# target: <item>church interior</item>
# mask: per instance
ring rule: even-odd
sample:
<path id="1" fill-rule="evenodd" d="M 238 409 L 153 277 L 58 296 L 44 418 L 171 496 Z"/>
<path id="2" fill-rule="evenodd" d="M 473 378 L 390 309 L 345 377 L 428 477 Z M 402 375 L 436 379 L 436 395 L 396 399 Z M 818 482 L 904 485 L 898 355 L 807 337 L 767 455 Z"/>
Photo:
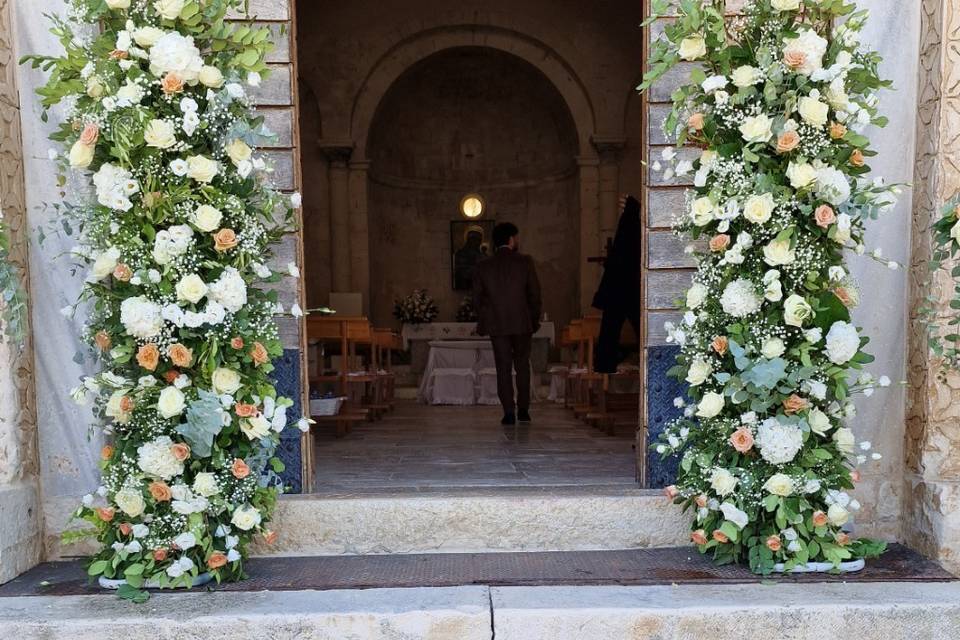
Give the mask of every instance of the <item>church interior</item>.
<path id="1" fill-rule="evenodd" d="M 303 185 L 306 316 L 313 443 L 308 459 L 315 491 L 471 486 L 631 484 L 641 479 L 646 446 L 640 425 L 642 388 L 642 342 L 628 322 L 622 335 L 625 358 L 617 374 L 598 374 L 592 366 L 601 312 L 590 307 L 618 221 L 620 193 L 640 194 L 644 136 L 641 98 L 635 91 L 642 65 L 642 3 L 626 0 L 585 3 L 572 0 L 468 0 L 453 7 L 438 0 L 359 0 L 349 3 L 297 3 L 298 122 Z M 533 257 L 542 289 L 543 315 L 532 345 L 533 424 L 501 428 L 489 341 L 477 334 L 470 282 L 475 265 L 491 254 L 493 225 L 506 220 L 519 227 L 521 251 Z"/>

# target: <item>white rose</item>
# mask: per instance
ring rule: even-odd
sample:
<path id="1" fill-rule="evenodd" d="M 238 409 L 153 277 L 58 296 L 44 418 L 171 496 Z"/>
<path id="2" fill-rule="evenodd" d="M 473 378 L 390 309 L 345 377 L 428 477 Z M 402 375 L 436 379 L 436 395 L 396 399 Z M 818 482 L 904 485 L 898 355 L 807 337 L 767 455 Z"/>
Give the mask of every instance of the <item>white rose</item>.
<path id="1" fill-rule="evenodd" d="M 150 26 L 146 26 L 135 29 L 133 33 L 133 39 L 140 47 L 148 48 L 155 44 L 164 34 L 164 31 L 156 27 Z"/>
<path id="2" fill-rule="evenodd" d="M 743 138 L 749 143 L 760 143 L 768 141 L 772 134 L 772 128 L 773 122 L 766 114 L 761 114 L 756 116 L 747 117 L 739 128 Z"/>
<path id="3" fill-rule="evenodd" d="M 851 240 L 851 230 L 852 220 L 848 213 L 838 214 L 836 226 L 833 231 L 834 235 L 833 240 L 841 245 Z"/>
<path id="4" fill-rule="evenodd" d="M 159 413 L 165 418 L 172 418 L 181 414 L 185 407 L 185 397 L 183 393 L 174 386 L 168 386 L 162 390 L 159 396 L 157 406 Z"/>
<path id="5" fill-rule="evenodd" d="M 816 171 L 816 179 L 817 185 L 816 192 L 817 196 L 825 200 L 835 206 L 841 205 L 849 199 L 851 191 L 849 181 L 844 173 L 832 167 L 822 167 Z"/>
<path id="6" fill-rule="evenodd" d="M 832 81 L 826 91 L 826 97 L 829 104 L 837 110 L 845 110 L 849 105 L 849 98 L 846 92 L 843 76 L 839 76 Z"/>
<path id="7" fill-rule="evenodd" d="M 181 279 L 177 284 L 175 288 L 178 300 L 186 301 L 196 304 L 206 295 L 208 288 L 198 274 L 189 274 Z"/>
<path id="8" fill-rule="evenodd" d="M 179 17 L 180 13 L 183 9 L 185 4 L 185 0 L 155 0 L 154 7 L 161 17 L 167 20 L 174 20 Z"/>
<path id="9" fill-rule="evenodd" d="M 786 174 L 793 188 L 798 189 L 802 189 L 811 186 L 817 179 L 817 171 L 811 164 L 803 162 L 790 162 Z"/>
<path id="10" fill-rule="evenodd" d="M 215 475 L 210 472 L 201 472 L 196 475 L 191 489 L 197 494 L 204 497 L 209 497 L 218 493 L 219 489 Z"/>
<path id="11" fill-rule="evenodd" d="M 733 84 L 740 88 L 751 86 L 759 83 L 763 81 L 763 73 L 758 69 L 749 65 L 744 65 L 735 69 L 731 75 Z"/>
<path id="12" fill-rule="evenodd" d="M 239 373 L 231 368 L 220 367 L 214 370 L 211 381 L 214 389 L 218 394 L 232 394 L 239 390 L 241 383 L 241 377 Z"/>
<path id="13" fill-rule="evenodd" d="M 815 98 L 809 96 L 805 96 L 799 100 L 798 107 L 799 112 L 804 121 L 815 126 L 822 126 L 827 123 L 828 117 L 829 106 Z"/>
<path id="14" fill-rule="evenodd" d="M 836 321 L 829 330 L 826 339 L 826 352 L 829 360 L 835 364 L 844 364 L 852 359 L 860 349 L 860 337 L 855 327 L 848 323 L 841 321 Z"/>
<path id="15" fill-rule="evenodd" d="M 115 10 L 120 9 L 128 9 L 131 3 L 130 0 L 106 0 L 106 4 L 108 8 Z"/>
<path id="16" fill-rule="evenodd" d="M 764 490 L 771 494 L 785 497 L 793 494 L 793 482 L 791 478 L 785 474 L 777 473 L 770 477 L 764 485 Z"/>
<path id="17" fill-rule="evenodd" d="M 84 144 L 79 140 L 72 145 L 69 154 L 69 162 L 71 167 L 79 169 L 86 168 L 91 164 L 94 158 L 95 146 Z"/>
<path id="18" fill-rule="evenodd" d="M 772 8 L 778 11 L 782 11 L 795 10 L 799 8 L 800 4 L 800 0 L 772 0 L 771 3 Z"/>
<path id="19" fill-rule="evenodd" d="M 173 123 L 165 120 L 153 119 L 148 124 L 144 132 L 144 140 L 148 146 L 160 149 L 167 149 L 176 144 L 175 129 Z"/>
<path id="20" fill-rule="evenodd" d="M 707 49 L 705 39 L 702 34 L 694 34 L 682 40 L 680 44 L 678 53 L 681 59 L 691 61 L 701 58 L 706 55 Z"/>
<path id="21" fill-rule="evenodd" d="M 779 358 L 785 351 L 786 347 L 782 339 L 778 338 L 768 338 L 762 343 L 761 352 L 764 357 L 768 359 Z"/>
<path id="22" fill-rule="evenodd" d="M 129 487 L 125 487 L 116 493 L 113 500 L 123 513 L 131 517 L 136 517 L 142 514 L 146 506 L 141 491 Z"/>
<path id="23" fill-rule="evenodd" d="M 258 510 L 251 506 L 246 506 L 242 507 L 238 507 L 233 513 L 231 520 L 231 524 L 244 531 L 248 531 L 259 525 L 261 521 L 261 515 Z"/>
<path id="24" fill-rule="evenodd" d="M 721 496 L 726 496 L 733 492 L 739 480 L 725 469 L 717 467 L 713 470 L 710 481 L 712 490 Z"/>
<path id="25" fill-rule="evenodd" d="M 207 87 L 214 88 L 220 88 L 224 82 L 224 78 L 221 71 L 216 67 L 207 65 L 201 68 L 198 78 L 201 84 Z"/>
<path id="26" fill-rule="evenodd" d="M 211 159 L 201 155 L 187 157 L 188 170 L 187 175 L 198 182 L 207 183 L 211 182 L 218 173 L 219 169 L 217 162 Z"/>
<path id="27" fill-rule="evenodd" d="M 774 240 L 767 244 L 763 249 L 764 257 L 764 261 L 771 266 L 775 266 L 788 265 L 794 262 L 796 257 L 795 250 L 791 248 L 791 244 L 788 238 L 783 240 Z"/>
<path id="28" fill-rule="evenodd" d="M 227 145 L 225 150 L 228 156 L 235 165 L 238 165 L 242 162 L 249 161 L 252 155 L 252 150 L 245 142 L 239 139 L 234 139 Z"/>
<path id="29" fill-rule="evenodd" d="M 710 197 L 702 197 L 695 200 L 691 206 L 691 217 L 695 225 L 700 226 L 706 226 L 714 217 L 714 213 L 716 208 Z"/>
<path id="30" fill-rule="evenodd" d="M 746 201 L 744 207 L 744 217 L 749 221 L 756 224 L 763 224 L 769 220 L 775 207 L 775 201 L 772 193 L 765 193 L 761 195 L 752 195 Z"/>
<path id="31" fill-rule="evenodd" d="M 261 439 L 270 435 L 270 423 L 264 415 L 261 414 L 254 417 L 242 420 L 240 423 L 241 430 L 250 440 Z"/>
<path id="32" fill-rule="evenodd" d="M 695 309 L 702 305 L 706 298 L 708 291 L 706 287 L 699 283 L 695 283 L 687 290 L 686 299 L 686 306 L 691 309 Z"/>
<path id="33" fill-rule="evenodd" d="M 849 519 L 849 511 L 839 504 L 835 503 L 828 508 L 827 516 L 831 524 L 838 527 L 846 524 Z"/>
<path id="34" fill-rule="evenodd" d="M 109 247 L 108 249 L 100 253 L 95 260 L 91 268 L 91 277 L 97 281 L 102 280 L 113 273 L 118 263 L 120 255 L 120 251 L 114 247 Z"/>
<path id="35" fill-rule="evenodd" d="M 812 317 L 812 308 L 803 297 L 796 294 L 793 294 L 784 301 L 784 320 L 787 325 L 797 327 L 801 327 L 808 318 Z"/>
<path id="36" fill-rule="evenodd" d="M 687 382 L 692 386 L 697 386 L 703 384 L 709 377 L 713 370 L 711 365 L 703 359 L 697 358 L 690 365 L 686 378 Z"/>
<path id="37" fill-rule="evenodd" d="M 833 439 L 838 449 L 843 453 L 849 455 L 853 453 L 855 449 L 855 437 L 851 429 L 844 427 L 836 430 L 833 436 Z"/>
<path id="38" fill-rule="evenodd" d="M 818 434 L 816 435 L 824 436 L 831 426 L 828 416 L 824 412 L 817 408 L 812 408 L 808 414 L 807 421 L 812 432 Z"/>
<path id="39" fill-rule="evenodd" d="M 213 232 L 219 228 L 222 220 L 222 212 L 214 207 L 205 204 L 200 206 L 194 211 L 193 218 L 193 222 L 196 227 L 202 231 L 207 232 Z"/>
<path id="40" fill-rule="evenodd" d="M 716 416 L 723 410 L 725 403 L 724 396 L 715 392 L 707 392 L 701 399 L 697 406 L 696 416 L 703 418 L 711 418 Z"/>
<path id="41" fill-rule="evenodd" d="M 87 80 L 86 89 L 87 95 L 92 98 L 98 98 L 102 96 L 104 91 L 104 86 L 101 80 L 96 76 L 92 76 Z"/>

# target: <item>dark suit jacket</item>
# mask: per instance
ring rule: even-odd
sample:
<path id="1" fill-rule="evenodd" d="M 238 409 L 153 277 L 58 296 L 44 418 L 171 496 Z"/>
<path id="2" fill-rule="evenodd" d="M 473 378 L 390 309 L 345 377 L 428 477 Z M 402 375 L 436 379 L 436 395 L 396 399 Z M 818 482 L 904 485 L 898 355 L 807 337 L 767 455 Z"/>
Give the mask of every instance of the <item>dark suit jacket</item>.
<path id="1" fill-rule="evenodd" d="M 640 202 L 631 196 L 628 198 L 619 221 L 611 251 L 604 263 L 604 272 L 599 286 L 592 303 L 593 307 L 603 310 L 621 309 L 627 312 L 634 312 L 639 308 L 640 238 L 641 231 L 640 222 Z"/>
<path id="2" fill-rule="evenodd" d="M 473 299 L 478 316 L 477 332 L 481 335 L 497 336 L 531 334 L 538 330 L 542 307 L 540 287 L 532 257 L 502 247 L 495 255 L 480 262 L 475 269 L 473 277 Z"/>

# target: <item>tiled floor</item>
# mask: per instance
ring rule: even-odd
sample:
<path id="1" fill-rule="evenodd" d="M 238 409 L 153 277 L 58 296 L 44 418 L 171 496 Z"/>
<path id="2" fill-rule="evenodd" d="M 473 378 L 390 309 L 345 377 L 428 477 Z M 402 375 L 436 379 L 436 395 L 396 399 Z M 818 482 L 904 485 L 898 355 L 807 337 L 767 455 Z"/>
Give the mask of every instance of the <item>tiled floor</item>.
<path id="1" fill-rule="evenodd" d="M 380 421 L 360 423 L 345 437 L 336 440 L 330 432 L 320 432 L 314 449 L 315 489 L 319 493 L 381 488 L 536 486 L 633 484 L 635 480 L 635 455 L 632 435 L 608 436 L 574 419 L 570 411 L 546 402 L 534 404 L 531 410 L 533 423 L 526 427 L 505 428 L 498 423 L 501 416 L 499 407 L 479 406 L 471 407 L 425 406 L 405 399 L 398 402 L 396 410 Z"/>

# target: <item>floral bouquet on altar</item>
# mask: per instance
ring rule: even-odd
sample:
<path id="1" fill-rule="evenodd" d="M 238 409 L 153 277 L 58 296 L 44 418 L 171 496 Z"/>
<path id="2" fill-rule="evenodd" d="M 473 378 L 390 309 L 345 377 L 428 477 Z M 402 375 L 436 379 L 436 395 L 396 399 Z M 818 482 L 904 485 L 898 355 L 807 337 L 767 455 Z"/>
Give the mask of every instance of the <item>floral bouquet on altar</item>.
<path id="1" fill-rule="evenodd" d="M 75 516 L 91 526 L 63 534 L 67 541 L 93 534 L 102 546 L 88 566 L 89 576 L 125 583 L 126 597 L 143 598 L 140 586 L 187 587 L 205 577 L 229 581 L 243 577 L 243 560 L 255 535 L 270 543 L 277 537 L 267 524 L 281 489 L 282 462 L 274 455 L 292 400 L 278 396 L 271 378 L 272 360 L 284 352 L 273 316 L 281 311 L 275 293 L 256 288 L 258 283 L 279 281 L 282 272 L 297 276 L 295 263 L 276 271 L 268 265 L 272 246 L 296 226 L 299 195 L 288 198 L 266 187 L 263 174 L 270 169 L 253 148 L 269 135 L 251 108 L 246 86 L 257 86 L 267 69 L 263 57 L 273 47 L 269 28 L 225 20 L 229 11 L 243 10 L 245 0 L 70 0 L 67 19 L 54 19 L 53 30 L 65 50 L 59 57 L 29 56 L 23 60 L 49 73 L 49 82 L 38 91 L 45 109 L 62 102 L 67 117 L 51 137 L 70 151 L 52 155 L 64 173 L 74 171 L 93 182 L 90 200 L 55 207 L 80 235 L 74 255 L 88 273 L 80 302 L 86 313 L 86 335 L 99 355 L 102 372 L 85 379 L 73 396 L 82 403 L 92 396 L 94 412 L 111 443 L 102 449 L 102 486 L 83 501 Z"/>
<path id="2" fill-rule="evenodd" d="M 850 310 L 860 298 L 843 262 L 846 249 L 864 255 L 864 224 L 893 207 L 898 187 L 866 177 L 872 153 L 865 129 L 887 123 L 877 110 L 877 91 L 889 85 L 878 77 L 879 55 L 861 46 L 859 34 L 868 15 L 846 0 L 754 0 L 736 18 L 725 17 L 723 0 L 681 0 L 676 18 L 653 45 L 650 69 L 639 89 L 644 90 L 680 62 L 690 62 L 690 82 L 673 92 L 673 108 L 663 127 L 682 149 L 667 149 L 653 167 L 669 177 L 693 175 L 685 212 L 674 226 L 679 234 L 706 241 L 696 253 L 698 267 L 685 299 L 683 322 L 667 327 L 670 339 L 682 348 L 672 373 L 688 382 L 690 402 L 677 398 L 684 415 L 668 425 L 654 450 L 680 458 L 678 481 L 666 491 L 675 502 L 693 510 L 692 541 L 719 563 L 746 561 L 758 573 L 807 569 L 814 562 L 834 567 L 882 552 L 884 544 L 851 536 L 848 525 L 860 504 L 848 493 L 862 476 L 856 466 L 879 457 L 868 442 L 858 442 L 846 422 L 856 414 L 851 396 L 890 384 L 859 370 L 873 359 L 863 350 L 868 340 L 851 321 Z M 667 2 L 655 2 L 656 13 L 667 12 Z M 876 252 L 871 257 L 896 269 Z"/>
<path id="3" fill-rule="evenodd" d="M 474 305 L 472 296 L 465 296 L 459 305 L 456 317 L 457 322 L 466 323 L 475 322 L 479 319 Z"/>
<path id="4" fill-rule="evenodd" d="M 412 293 L 404 298 L 395 301 L 394 316 L 404 324 L 422 324 L 431 323 L 439 315 L 439 309 L 433 298 L 428 295 L 425 289 L 415 289 Z"/>

